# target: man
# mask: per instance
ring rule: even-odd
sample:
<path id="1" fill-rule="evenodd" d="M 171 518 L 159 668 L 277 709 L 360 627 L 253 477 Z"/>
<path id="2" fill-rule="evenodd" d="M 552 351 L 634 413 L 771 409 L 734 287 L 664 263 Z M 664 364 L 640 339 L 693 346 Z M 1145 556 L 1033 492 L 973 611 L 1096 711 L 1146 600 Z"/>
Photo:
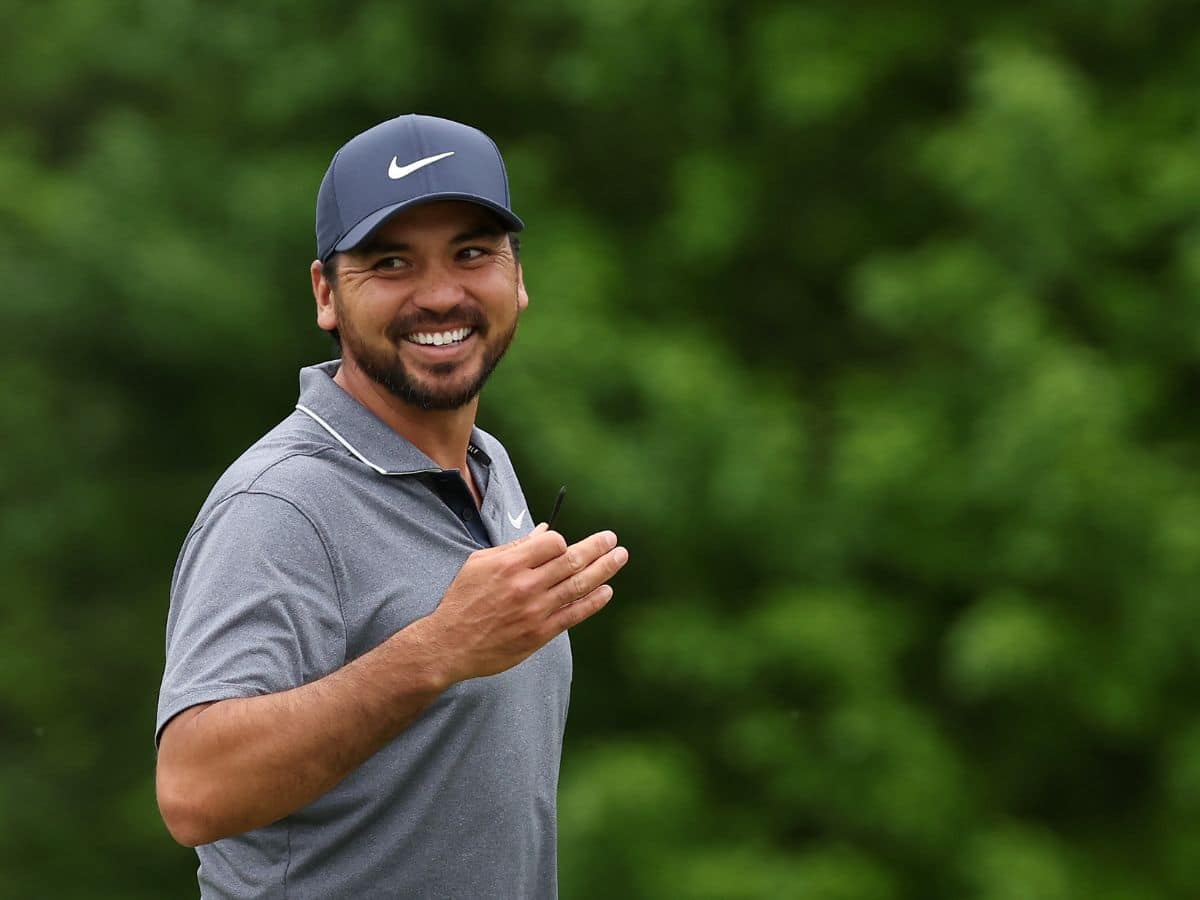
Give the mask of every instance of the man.
<path id="1" fill-rule="evenodd" d="M 504 164 L 492 140 L 471 127 L 433 117 L 401 116 L 356 136 L 335 154 L 317 195 L 317 258 L 310 268 L 318 325 L 339 339 L 342 359 L 302 370 L 297 410 L 248 450 L 218 481 L 186 539 L 173 577 L 165 672 L 158 706 L 157 800 L 174 838 L 197 849 L 202 897 L 309 898 L 512 898 L 556 896 L 556 786 L 571 674 L 567 629 L 602 609 L 613 593 L 607 582 L 629 558 L 612 532 L 599 532 L 569 547 L 561 535 L 533 524 L 509 458 L 496 439 L 474 427 L 479 390 L 506 350 L 528 301 L 513 234 L 524 226 L 511 209 Z"/>

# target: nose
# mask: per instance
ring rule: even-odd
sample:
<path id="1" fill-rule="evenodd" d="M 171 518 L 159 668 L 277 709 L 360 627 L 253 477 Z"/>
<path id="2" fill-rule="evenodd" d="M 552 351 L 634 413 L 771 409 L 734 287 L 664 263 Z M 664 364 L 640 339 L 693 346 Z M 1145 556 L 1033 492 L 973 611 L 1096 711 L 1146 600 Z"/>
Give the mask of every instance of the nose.
<path id="1" fill-rule="evenodd" d="M 413 297 L 413 302 L 421 308 L 435 313 L 446 312 L 461 304 L 467 295 L 457 271 L 443 265 L 429 265 L 425 270 L 417 285 Z"/>

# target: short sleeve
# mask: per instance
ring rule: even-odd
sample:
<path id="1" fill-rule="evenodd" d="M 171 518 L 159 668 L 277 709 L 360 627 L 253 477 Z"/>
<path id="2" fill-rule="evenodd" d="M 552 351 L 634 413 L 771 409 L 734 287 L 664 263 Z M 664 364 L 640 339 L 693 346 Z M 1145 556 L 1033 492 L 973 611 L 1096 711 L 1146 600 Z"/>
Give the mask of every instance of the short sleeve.
<path id="1" fill-rule="evenodd" d="M 176 567 L 166 631 L 166 664 L 157 708 L 156 743 L 169 720 L 190 706 L 213 701 L 275 693 L 313 681 L 339 668 L 345 661 L 345 627 L 331 561 L 324 542 L 309 518 L 289 501 L 268 493 L 242 492 L 222 501 L 188 536 Z"/>

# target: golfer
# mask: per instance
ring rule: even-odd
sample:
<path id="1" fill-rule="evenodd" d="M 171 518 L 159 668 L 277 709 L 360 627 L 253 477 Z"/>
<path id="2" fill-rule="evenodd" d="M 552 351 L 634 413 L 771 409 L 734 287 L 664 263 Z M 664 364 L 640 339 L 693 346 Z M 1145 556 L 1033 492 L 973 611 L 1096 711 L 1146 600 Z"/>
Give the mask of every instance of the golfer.
<path id="1" fill-rule="evenodd" d="M 241 456 L 217 482 L 186 537 L 173 576 L 156 734 L 158 803 L 174 838 L 197 849 L 203 898 L 552 898 L 556 896 L 556 790 L 572 668 L 567 630 L 602 609 L 613 594 L 608 582 L 629 559 L 614 533 L 604 530 L 572 545 L 532 517 L 509 457 L 498 440 L 474 426 L 481 388 L 509 346 L 528 304 L 504 164 L 496 146 L 482 131 L 443 119 L 407 114 L 351 138 L 333 157 L 316 197 L 317 259 L 310 265 L 317 324 L 339 341 L 340 359 L 302 369 L 296 409 Z"/>

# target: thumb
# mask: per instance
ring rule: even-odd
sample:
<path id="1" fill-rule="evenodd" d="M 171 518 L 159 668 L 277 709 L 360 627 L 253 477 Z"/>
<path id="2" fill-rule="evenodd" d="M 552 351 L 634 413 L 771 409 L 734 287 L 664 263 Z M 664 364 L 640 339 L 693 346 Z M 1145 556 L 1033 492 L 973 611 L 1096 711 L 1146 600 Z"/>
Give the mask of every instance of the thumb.
<path id="1" fill-rule="evenodd" d="M 548 528 L 548 524 L 544 522 L 540 523 L 528 533 L 516 539 L 511 543 L 518 544 L 524 542 L 535 536 L 545 532 Z"/>

